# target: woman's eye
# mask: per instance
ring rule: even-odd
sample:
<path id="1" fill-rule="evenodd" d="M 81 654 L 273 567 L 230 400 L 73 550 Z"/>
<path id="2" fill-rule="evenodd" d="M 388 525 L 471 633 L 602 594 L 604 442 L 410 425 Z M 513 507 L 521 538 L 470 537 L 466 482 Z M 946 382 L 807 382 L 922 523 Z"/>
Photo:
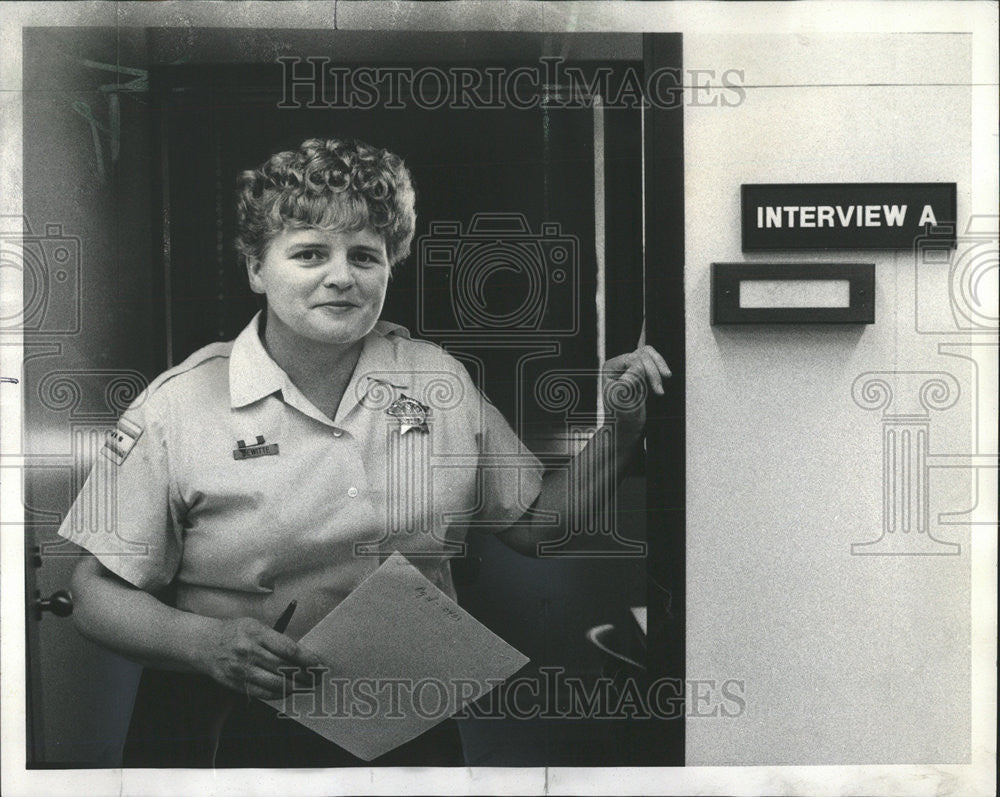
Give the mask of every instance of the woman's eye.
<path id="1" fill-rule="evenodd" d="M 364 266 L 371 266 L 379 263 L 378 258 L 370 253 L 361 251 L 353 253 L 352 260 L 359 265 Z"/>
<path id="2" fill-rule="evenodd" d="M 315 250 L 302 250 L 294 255 L 293 258 L 306 263 L 313 263 L 317 261 L 321 258 L 321 253 Z"/>

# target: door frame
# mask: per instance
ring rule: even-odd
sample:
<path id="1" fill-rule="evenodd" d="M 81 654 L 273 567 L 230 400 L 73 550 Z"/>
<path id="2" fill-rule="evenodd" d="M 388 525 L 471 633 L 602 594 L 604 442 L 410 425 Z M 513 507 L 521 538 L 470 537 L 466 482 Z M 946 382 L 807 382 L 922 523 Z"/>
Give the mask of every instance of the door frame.
<path id="1" fill-rule="evenodd" d="M 674 95 L 676 103 L 649 105 L 644 112 L 645 296 L 646 340 L 665 357 L 673 374 L 665 386 L 665 396 L 649 401 L 646 430 L 648 551 L 647 562 L 648 659 L 651 679 L 669 679 L 678 688 L 671 696 L 686 701 L 686 505 L 685 306 L 684 277 L 685 264 L 683 94 L 679 89 Z M 643 35 L 644 67 L 646 78 L 660 70 L 669 70 L 679 77 L 683 74 L 683 50 L 681 33 L 649 33 Z M 647 739 L 651 759 L 659 757 L 661 766 L 683 766 L 685 762 L 685 710 L 679 720 L 656 721 Z"/>

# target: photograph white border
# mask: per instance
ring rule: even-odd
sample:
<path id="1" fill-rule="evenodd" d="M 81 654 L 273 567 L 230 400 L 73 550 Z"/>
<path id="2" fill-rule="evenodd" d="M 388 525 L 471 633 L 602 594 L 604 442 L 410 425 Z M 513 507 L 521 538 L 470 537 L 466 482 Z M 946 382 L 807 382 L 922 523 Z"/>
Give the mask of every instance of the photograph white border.
<path id="1" fill-rule="evenodd" d="M 2 678 L 2 759 L 4 792 L 9 795 L 154 794 L 369 794 L 402 793 L 473 794 L 830 794 L 910 795 L 995 793 L 996 646 L 996 534 L 979 533 L 972 543 L 972 762 L 967 765 L 568 769 L 558 768 L 371 769 L 306 771 L 78 770 L 25 770 L 24 538 L 15 531 L 23 521 L 22 482 L 16 457 L 4 457 L 0 486 L 4 529 L 0 543 Z M 713 3 L 689 2 L 635 3 L 435 2 L 431 3 L 327 2 L 168 2 L 5 2 L 0 9 L 0 198 L 3 214 L 21 215 L 23 198 L 21 72 L 21 30 L 26 26 L 171 26 L 438 30 L 585 31 L 713 33 L 834 32 L 968 32 L 972 37 L 972 207 L 997 209 L 997 6 L 991 2 L 891 2 Z M 11 440 L 20 433 L 23 415 L 16 387 L 6 385 L 0 404 L 1 451 L 18 450 Z M 5 338 L 0 349 L 0 374 L 20 380 L 22 363 L 19 341 Z M 0 285 L 0 309 L 21 307 L 22 284 L 8 272 Z"/>

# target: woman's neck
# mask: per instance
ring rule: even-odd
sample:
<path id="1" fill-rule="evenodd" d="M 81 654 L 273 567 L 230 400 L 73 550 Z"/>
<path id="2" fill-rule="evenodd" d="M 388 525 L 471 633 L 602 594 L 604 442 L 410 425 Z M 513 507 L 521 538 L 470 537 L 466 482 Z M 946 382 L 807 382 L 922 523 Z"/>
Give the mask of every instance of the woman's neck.
<path id="1" fill-rule="evenodd" d="M 268 353 L 305 397 L 332 420 L 356 366 L 363 347 L 363 339 L 344 344 L 325 344 L 298 336 L 286 327 L 274 315 L 268 315 L 262 339 Z"/>

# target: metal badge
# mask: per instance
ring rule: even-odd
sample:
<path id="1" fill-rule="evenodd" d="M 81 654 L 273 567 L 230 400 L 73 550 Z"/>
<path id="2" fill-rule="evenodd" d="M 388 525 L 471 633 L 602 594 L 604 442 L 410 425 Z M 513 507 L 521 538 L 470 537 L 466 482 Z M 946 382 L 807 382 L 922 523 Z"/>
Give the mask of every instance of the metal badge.
<path id="1" fill-rule="evenodd" d="M 401 436 L 412 430 L 428 432 L 427 421 L 428 413 L 430 408 L 417 400 L 401 393 L 386 410 L 386 414 L 397 419 L 400 425 L 400 432 Z"/>

